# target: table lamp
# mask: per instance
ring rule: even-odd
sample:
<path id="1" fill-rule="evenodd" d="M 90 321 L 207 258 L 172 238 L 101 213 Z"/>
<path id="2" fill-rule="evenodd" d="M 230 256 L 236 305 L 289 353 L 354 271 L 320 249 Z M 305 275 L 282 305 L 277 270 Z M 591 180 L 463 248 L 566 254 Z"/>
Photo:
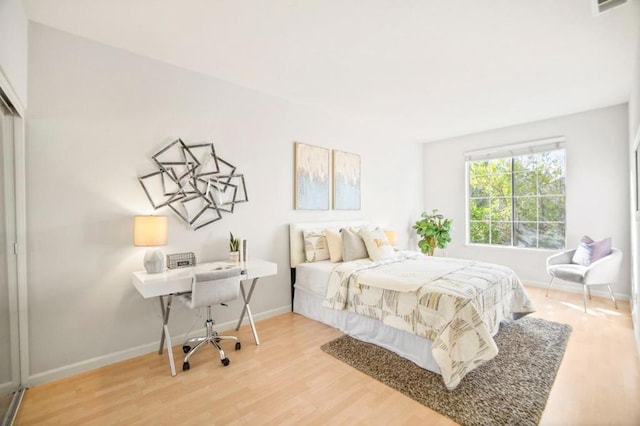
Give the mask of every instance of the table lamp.
<path id="1" fill-rule="evenodd" d="M 145 252 L 144 263 L 145 269 L 147 273 L 159 273 L 163 271 L 164 265 L 164 253 L 158 248 L 153 248 L 159 246 L 167 245 L 167 216 L 135 216 L 134 225 L 134 246 L 141 247 L 151 247 Z"/>

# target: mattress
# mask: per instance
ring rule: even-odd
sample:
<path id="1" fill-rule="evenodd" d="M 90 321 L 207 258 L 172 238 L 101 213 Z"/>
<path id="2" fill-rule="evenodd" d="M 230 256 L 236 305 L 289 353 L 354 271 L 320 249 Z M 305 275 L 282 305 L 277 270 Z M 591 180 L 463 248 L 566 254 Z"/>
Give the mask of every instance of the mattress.
<path id="1" fill-rule="evenodd" d="M 301 263 L 296 268 L 296 288 L 300 288 L 319 296 L 325 297 L 330 275 L 336 266 L 340 265 L 340 263 L 334 263 L 328 260 L 309 263 Z"/>

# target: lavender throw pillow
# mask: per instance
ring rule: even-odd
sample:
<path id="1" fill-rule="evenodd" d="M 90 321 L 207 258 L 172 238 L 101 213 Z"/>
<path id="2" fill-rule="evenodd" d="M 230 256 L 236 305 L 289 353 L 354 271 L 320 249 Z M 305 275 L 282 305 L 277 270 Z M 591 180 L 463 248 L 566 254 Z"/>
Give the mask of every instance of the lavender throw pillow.
<path id="1" fill-rule="evenodd" d="M 584 236 L 581 240 L 576 250 L 572 259 L 572 263 L 579 264 L 579 265 L 588 266 L 592 263 L 604 257 L 608 256 L 611 252 L 611 238 L 606 238 L 600 241 L 594 242 L 589 236 Z"/>
<path id="2" fill-rule="evenodd" d="M 594 243 L 592 249 L 590 262 L 592 263 L 598 260 L 607 256 L 611 253 L 611 238 L 606 238 L 602 240 Z"/>
<path id="3" fill-rule="evenodd" d="M 583 236 L 572 258 L 572 263 L 587 266 L 591 263 L 591 259 L 594 241 L 588 236 Z"/>

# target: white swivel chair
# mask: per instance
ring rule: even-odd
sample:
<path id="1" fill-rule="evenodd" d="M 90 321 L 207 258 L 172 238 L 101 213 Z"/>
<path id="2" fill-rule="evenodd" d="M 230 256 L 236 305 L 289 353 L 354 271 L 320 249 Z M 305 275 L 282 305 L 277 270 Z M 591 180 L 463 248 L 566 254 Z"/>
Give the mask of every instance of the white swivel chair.
<path id="1" fill-rule="evenodd" d="M 583 286 L 583 301 L 585 314 L 587 311 L 586 304 L 587 292 L 590 300 L 591 299 L 590 286 L 597 285 L 606 285 L 612 300 L 616 309 L 618 308 L 616 300 L 612 291 L 611 284 L 617 281 L 620 270 L 622 258 L 622 253 L 619 249 L 612 248 L 610 254 L 602 258 L 595 261 L 587 266 L 571 263 L 576 249 L 565 251 L 548 258 L 546 264 L 548 273 L 552 276 L 547 288 L 546 297 L 555 277 L 556 278 L 584 285 Z"/>
<path id="2" fill-rule="evenodd" d="M 192 292 L 184 293 L 179 296 L 179 300 L 192 309 L 207 307 L 207 318 L 205 322 L 206 330 L 206 336 L 188 339 L 183 346 L 183 350 L 186 354 L 183 364 L 183 371 L 189 370 L 190 366 L 189 361 L 190 357 L 202 346 L 210 343 L 218 350 L 222 364 L 226 366 L 230 363 L 219 342 L 223 340 L 235 340 L 235 350 L 241 349 L 241 344 L 237 336 L 221 336 L 213 328 L 214 322 L 211 315 L 211 305 L 222 304 L 237 298 L 240 291 L 240 268 L 230 268 L 232 269 L 217 270 L 193 274 L 192 283 Z M 188 343 L 199 342 L 193 349 Z"/>

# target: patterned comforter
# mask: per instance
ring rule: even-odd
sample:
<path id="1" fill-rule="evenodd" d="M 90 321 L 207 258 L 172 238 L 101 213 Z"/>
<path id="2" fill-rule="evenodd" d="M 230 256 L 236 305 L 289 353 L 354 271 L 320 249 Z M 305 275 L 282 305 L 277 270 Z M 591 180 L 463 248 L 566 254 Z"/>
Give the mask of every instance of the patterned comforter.
<path id="1" fill-rule="evenodd" d="M 519 279 L 510 268 L 484 262 L 427 256 L 409 252 L 390 259 L 375 262 L 365 259 L 343 263 L 336 267 L 330 275 L 324 306 L 340 310 L 346 310 L 381 320 L 384 324 L 433 340 L 432 350 L 433 356 L 439 367 L 447 389 L 454 389 L 466 374 L 497 355 L 498 350 L 492 336 L 503 319 L 526 314 L 535 310 Z"/>

